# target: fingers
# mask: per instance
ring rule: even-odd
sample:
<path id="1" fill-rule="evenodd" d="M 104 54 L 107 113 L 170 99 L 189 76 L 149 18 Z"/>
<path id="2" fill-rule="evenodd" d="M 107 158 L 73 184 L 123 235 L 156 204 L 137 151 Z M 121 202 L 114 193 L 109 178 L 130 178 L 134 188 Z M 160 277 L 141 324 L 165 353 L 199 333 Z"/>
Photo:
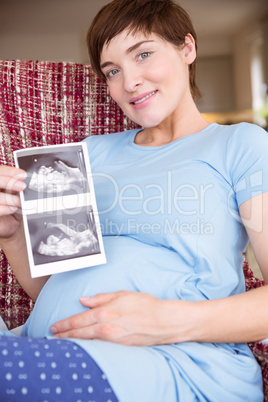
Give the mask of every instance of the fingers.
<path id="1" fill-rule="evenodd" d="M 60 321 L 52 325 L 51 330 L 52 334 L 57 334 L 58 337 L 62 334 L 68 332 L 66 331 L 71 331 L 79 329 L 83 329 L 84 327 L 89 326 L 95 323 L 96 321 L 93 316 L 94 316 L 93 312 L 87 311 L 81 313 Z"/>
<path id="2" fill-rule="evenodd" d="M 97 323 L 109 320 L 111 312 L 109 312 L 103 309 L 97 308 L 98 307 L 113 300 L 119 296 L 117 295 L 123 292 L 116 292 L 114 293 L 105 293 L 90 297 L 84 297 L 80 298 L 80 302 L 86 307 L 91 309 L 63 320 L 56 322 L 51 328 L 51 332 L 57 336 L 63 337 L 67 332 L 69 337 L 71 333 L 83 332 L 89 333 L 89 328 Z"/>
<path id="3" fill-rule="evenodd" d="M 80 327 L 81 328 L 66 329 L 66 331 L 61 332 L 57 332 L 56 334 L 52 331 L 53 327 L 52 326 L 51 331 L 55 337 L 60 338 L 69 338 L 88 339 L 96 339 L 95 326 L 93 325 L 94 326 Z"/>
<path id="4" fill-rule="evenodd" d="M 20 200 L 18 192 L 24 190 L 26 186 L 23 180 L 27 177 L 26 172 L 21 169 L 18 169 L 13 167 L 2 165 L 0 168 L 0 216 L 12 214 L 20 207 Z"/>
<path id="5" fill-rule="evenodd" d="M 56 337 L 59 338 L 67 338 L 90 339 L 95 339 L 107 341 L 112 342 L 118 342 L 124 344 L 125 343 L 123 339 L 124 333 L 122 330 L 117 328 L 113 325 L 109 323 L 97 323 L 93 325 L 81 328 L 78 328 L 66 331 L 67 332 L 57 334 Z M 120 342 L 119 341 L 120 338 Z"/>
<path id="6" fill-rule="evenodd" d="M 101 293 L 94 296 L 88 297 L 81 297 L 80 300 L 81 304 L 85 306 L 85 307 L 92 308 L 100 306 L 103 304 L 107 303 L 117 298 L 122 292 L 120 291 L 121 292 L 105 293 Z"/>
<path id="7" fill-rule="evenodd" d="M 15 213 L 21 205 L 19 196 L 14 194 L 5 193 L 1 192 L 0 195 L 0 216 L 7 215 L 9 215 Z"/>
<path id="8" fill-rule="evenodd" d="M 3 176 L 11 176 L 9 177 L 15 176 L 19 179 L 25 179 L 27 176 L 27 174 L 25 170 L 16 167 L 5 165 L 0 165 L 0 175 Z"/>
<path id="9" fill-rule="evenodd" d="M 1 166 L 0 167 L 0 190 L 2 190 L 10 192 L 17 192 L 23 190 L 25 187 L 25 183 L 22 181 L 27 177 L 27 173 L 23 170 L 12 167 L 3 165 Z"/>
<path id="10" fill-rule="evenodd" d="M 68 338 L 91 339 L 95 339 L 112 341 L 119 336 L 118 329 L 120 333 L 120 331 L 118 327 L 112 323 L 111 319 L 109 312 L 102 311 L 99 309 L 94 310 L 88 310 L 82 313 L 73 316 L 64 320 L 58 322 L 51 327 L 51 331 L 54 336 L 58 338 Z"/>

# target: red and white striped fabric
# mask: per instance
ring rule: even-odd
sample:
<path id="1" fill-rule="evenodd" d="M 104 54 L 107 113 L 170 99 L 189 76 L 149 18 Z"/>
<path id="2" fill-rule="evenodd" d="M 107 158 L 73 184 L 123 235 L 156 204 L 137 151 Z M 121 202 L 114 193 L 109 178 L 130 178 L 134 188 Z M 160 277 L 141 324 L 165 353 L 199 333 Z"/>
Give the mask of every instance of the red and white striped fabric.
<path id="1" fill-rule="evenodd" d="M 22 148 L 57 144 L 80 141 L 87 136 L 105 134 L 134 128 L 135 124 L 128 120 L 110 97 L 105 83 L 100 80 L 93 72 L 90 66 L 74 63 L 62 63 L 38 61 L 0 61 L 0 164 L 13 165 L 13 151 Z M 26 320 L 32 310 L 33 304 L 31 300 L 18 284 L 5 257 L 4 253 L 0 250 L 0 314 L 9 329 L 22 325 Z M 258 342 L 249 344 L 262 368 L 265 392 L 265 400 L 268 401 L 268 344 Z M 247 290 L 264 285 L 264 282 L 254 277 L 246 261 L 244 261 L 244 270 Z"/>

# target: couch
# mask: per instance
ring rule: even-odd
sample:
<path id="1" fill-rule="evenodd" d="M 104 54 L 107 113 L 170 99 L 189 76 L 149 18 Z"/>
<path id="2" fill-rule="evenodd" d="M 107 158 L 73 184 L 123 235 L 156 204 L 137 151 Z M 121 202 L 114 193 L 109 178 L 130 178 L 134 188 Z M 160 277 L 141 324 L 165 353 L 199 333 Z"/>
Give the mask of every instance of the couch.
<path id="1" fill-rule="evenodd" d="M 103 135 L 110 132 L 121 131 L 135 127 L 134 123 L 127 119 L 110 97 L 106 85 L 93 72 L 89 65 L 74 63 L 31 61 L 0 61 L 0 164 L 14 165 L 13 151 L 21 148 L 59 144 L 80 141 L 90 135 Z M 22 325 L 26 320 L 33 307 L 33 302 L 20 286 L 13 274 L 4 253 L 0 250 L 0 314 L 9 329 Z M 249 345 L 262 369 L 265 395 L 265 400 L 268 401 L 268 344 L 264 342 L 254 342 Z M 246 260 L 244 260 L 244 270 L 246 287 L 247 291 L 265 284 L 262 280 L 255 278 Z"/>

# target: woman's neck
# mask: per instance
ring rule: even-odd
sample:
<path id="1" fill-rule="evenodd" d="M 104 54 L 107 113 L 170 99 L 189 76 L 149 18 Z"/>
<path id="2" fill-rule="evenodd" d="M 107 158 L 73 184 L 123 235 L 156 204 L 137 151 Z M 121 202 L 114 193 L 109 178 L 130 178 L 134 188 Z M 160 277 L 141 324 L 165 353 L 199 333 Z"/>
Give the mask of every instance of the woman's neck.
<path id="1" fill-rule="evenodd" d="M 135 139 L 135 143 L 142 146 L 159 146 L 167 144 L 185 136 L 197 133 L 201 131 L 207 127 L 211 123 L 207 122 L 195 106 L 191 108 L 191 109 L 184 113 L 181 113 L 181 116 L 177 115 L 170 116 L 169 118 L 159 124 L 158 126 L 146 128 L 138 133 Z"/>

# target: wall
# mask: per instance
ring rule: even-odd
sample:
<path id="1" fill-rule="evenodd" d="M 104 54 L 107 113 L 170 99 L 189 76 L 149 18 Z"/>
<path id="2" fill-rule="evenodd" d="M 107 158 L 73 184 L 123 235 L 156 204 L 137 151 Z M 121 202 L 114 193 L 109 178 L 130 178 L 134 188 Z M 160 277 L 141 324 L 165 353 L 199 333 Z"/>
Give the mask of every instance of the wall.
<path id="1" fill-rule="evenodd" d="M 17 34 L 4 35 L 0 35 L 0 55 L 1 59 L 14 60 L 35 60 L 58 61 L 68 61 L 88 63 L 89 61 L 86 49 L 85 39 L 79 33 L 58 33 L 57 35 L 49 32 L 45 34 L 36 32 L 34 35 L 30 33 L 24 33 L 20 35 L 19 45 L 18 42 Z"/>
<path id="2" fill-rule="evenodd" d="M 234 102 L 233 67 L 233 58 L 230 54 L 225 56 L 199 57 L 197 64 L 197 82 L 202 95 L 202 99 L 196 102 L 200 111 L 206 113 L 229 112 L 234 109 L 235 104 Z"/>
<path id="3" fill-rule="evenodd" d="M 85 41 L 87 30 L 94 16 L 100 7 L 108 2 L 104 0 L 34 0 L 0 0 L 0 59 L 36 60 L 59 61 L 70 61 L 86 63 L 89 61 Z"/>
<path id="4" fill-rule="evenodd" d="M 89 62 L 85 41 L 86 33 L 92 19 L 100 7 L 105 4 L 107 0 L 18 0 L 0 0 L 0 59 L 71 61 L 85 63 Z M 250 52 L 247 32 L 248 26 L 246 32 L 241 31 L 232 38 L 219 38 L 211 36 L 204 38 L 199 38 L 199 52 L 200 58 L 198 62 L 197 79 L 201 90 L 204 94 L 203 100 L 198 102 L 201 112 L 227 112 L 234 109 L 242 110 L 251 108 L 252 101 L 251 92 L 250 63 Z M 267 29 L 268 22 L 266 28 L 266 36 L 268 36 Z"/>
<path id="5" fill-rule="evenodd" d="M 264 71 L 265 77 L 265 81 L 268 86 L 268 15 L 262 22 L 262 32 L 264 40 L 264 49 L 263 47 L 264 53 L 264 59 L 265 73 Z M 268 96 L 268 91 L 267 94 Z"/>
<path id="6" fill-rule="evenodd" d="M 251 76 L 251 44 L 259 33 L 259 26 L 258 24 L 248 28 L 242 30 L 236 34 L 233 38 L 234 71 L 235 97 L 235 101 L 236 109 L 239 110 L 247 109 L 252 107 L 252 99 Z"/>

